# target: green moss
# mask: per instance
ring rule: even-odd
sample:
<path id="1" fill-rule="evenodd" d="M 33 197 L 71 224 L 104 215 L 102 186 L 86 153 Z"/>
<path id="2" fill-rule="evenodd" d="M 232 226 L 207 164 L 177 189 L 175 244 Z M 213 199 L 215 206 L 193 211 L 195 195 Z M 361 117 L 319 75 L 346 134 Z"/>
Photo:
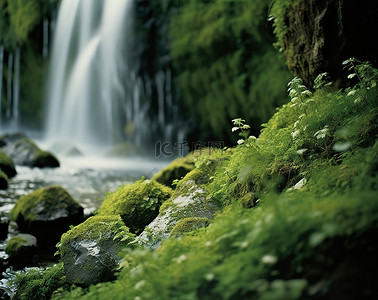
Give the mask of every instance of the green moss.
<path id="1" fill-rule="evenodd" d="M 79 203 L 72 198 L 66 190 L 59 186 L 50 186 L 48 187 L 39 189 L 27 195 L 20 197 L 17 201 L 15 205 L 10 212 L 10 216 L 11 220 L 16 221 L 20 219 L 25 223 L 29 223 L 37 219 L 40 212 L 38 208 L 39 203 L 44 202 L 44 213 L 54 212 L 57 206 L 61 205 L 61 206 L 66 208 L 67 204 L 72 204 L 79 205 Z"/>
<path id="2" fill-rule="evenodd" d="M 25 238 L 19 236 L 15 236 L 11 238 L 6 245 L 4 251 L 10 256 L 16 256 L 20 255 L 20 252 L 24 246 L 27 241 Z"/>
<path id="3" fill-rule="evenodd" d="M 16 287 L 16 292 L 12 299 L 18 300 L 28 299 L 33 300 L 50 299 L 54 291 L 60 288 L 61 289 L 68 290 L 69 286 L 65 283 L 65 277 L 63 269 L 63 265 L 64 264 L 60 263 L 44 270 L 40 269 L 30 269 L 27 271 L 18 272 L 15 278 L 11 280 L 11 284 Z"/>
<path id="4" fill-rule="evenodd" d="M 120 187 L 113 193 L 108 194 L 106 198 L 98 211 L 98 215 L 120 215 L 127 227 L 129 227 L 131 232 L 136 233 L 143 231 L 144 227 L 150 223 L 158 214 L 159 208 L 172 194 L 172 190 L 169 188 L 153 180 L 146 180 L 142 179 L 132 184 L 127 184 Z"/>
<path id="5" fill-rule="evenodd" d="M 119 245 L 123 244 L 124 245 L 133 240 L 134 236 L 125 225 L 120 216 L 116 215 L 117 216 L 95 216 L 91 217 L 84 222 L 74 227 L 70 230 L 62 235 L 59 245 L 58 243 L 59 253 L 64 256 L 67 251 L 72 251 L 69 246 L 71 242 L 83 240 L 83 239 L 94 240 L 100 244 L 102 239 L 107 239 L 111 238 L 119 243 Z"/>
<path id="6" fill-rule="evenodd" d="M 195 167 L 194 165 L 194 161 L 195 160 L 184 157 L 185 158 L 180 158 L 176 159 L 173 161 L 166 167 L 161 170 L 152 177 L 153 180 L 155 180 L 160 183 L 175 189 L 175 185 L 171 183 L 175 180 L 179 180 L 183 177 Z"/>
<path id="7" fill-rule="evenodd" d="M 208 218 L 190 217 L 189 218 L 185 218 L 178 221 L 174 227 L 171 232 L 171 234 L 176 235 L 181 235 L 188 232 L 198 229 L 202 227 L 206 227 L 210 224 L 210 220 Z"/>
<path id="8" fill-rule="evenodd" d="M 16 175 L 15 165 L 14 164 L 11 158 L 8 157 L 4 152 L 0 150 L 0 170 L 1 170 L 6 173 L 8 177 L 12 177 Z"/>

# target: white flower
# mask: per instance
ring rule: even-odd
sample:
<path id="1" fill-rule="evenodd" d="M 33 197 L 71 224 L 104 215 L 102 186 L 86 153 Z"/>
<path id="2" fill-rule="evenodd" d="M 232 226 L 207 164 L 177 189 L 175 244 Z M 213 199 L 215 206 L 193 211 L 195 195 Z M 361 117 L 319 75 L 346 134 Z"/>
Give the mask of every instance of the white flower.
<path id="1" fill-rule="evenodd" d="M 187 259 L 187 256 L 186 255 L 182 255 L 177 258 L 175 258 L 177 264 L 181 264 L 183 262 Z"/>
<path id="2" fill-rule="evenodd" d="M 297 153 L 301 155 L 307 151 L 309 149 L 304 148 L 302 149 L 297 150 Z"/>
<path id="3" fill-rule="evenodd" d="M 205 274 L 205 276 L 204 276 L 207 281 L 212 281 L 214 278 L 216 276 L 212 273 L 207 273 L 209 274 Z"/>
<path id="4" fill-rule="evenodd" d="M 329 131 L 328 126 L 325 126 L 324 128 L 316 132 L 314 135 L 317 139 L 325 138 L 328 132 Z"/>
<path id="5" fill-rule="evenodd" d="M 356 90 L 351 90 L 347 95 L 347 96 L 351 96 L 355 94 L 356 92 Z"/>
<path id="6" fill-rule="evenodd" d="M 261 260 L 264 264 L 272 265 L 276 263 L 277 261 L 278 260 L 276 256 L 271 255 L 267 254 L 269 255 L 264 255 Z"/>
<path id="7" fill-rule="evenodd" d="M 135 284 L 135 289 L 139 289 L 143 287 L 146 283 L 146 281 L 144 280 L 142 280 L 138 282 Z"/>
<path id="8" fill-rule="evenodd" d="M 293 138 L 294 138 L 300 134 L 300 130 L 297 130 L 291 133 L 292 137 Z"/>
<path id="9" fill-rule="evenodd" d="M 232 132 L 234 132 L 240 129 L 238 128 L 240 127 L 233 127 L 232 130 Z"/>
<path id="10" fill-rule="evenodd" d="M 249 139 L 254 140 L 258 139 L 256 137 L 251 135 L 250 137 L 249 135 Z"/>
<path id="11" fill-rule="evenodd" d="M 237 142 L 238 146 L 239 145 L 244 143 L 244 140 L 243 139 L 239 139 Z"/>

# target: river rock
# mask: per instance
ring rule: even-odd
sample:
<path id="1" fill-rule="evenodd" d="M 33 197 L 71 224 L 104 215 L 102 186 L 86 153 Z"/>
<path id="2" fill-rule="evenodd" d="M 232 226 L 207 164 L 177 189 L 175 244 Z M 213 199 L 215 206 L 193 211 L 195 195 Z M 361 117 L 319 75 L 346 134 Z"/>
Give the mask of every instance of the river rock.
<path id="1" fill-rule="evenodd" d="M 115 269 L 119 264 L 122 258 L 118 255 L 121 248 L 126 245 L 134 239 L 134 235 L 130 233 L 128 229 L 124 224 L 120 216 L 95 216 L 88 219 L 83 223 L 75 227 L 63 235 L 59 246 L 59 250 L 64 267 L 67 283 L 85 286 L 115 279 L 114 273 Z"/>
<path id="2" fill-rule="evenodd" d="M 9 219 L 6 217 L 4 217 L 0 216 L 0 240 L 5 240 L 8 234 Z"/>
<path id="3" fill-rule="evenodd" d="M 59 186 L 51 186 L 39 189 L 27 195 L 20 197 L 10 212 L 10 216 L 11 220 L 16 221 L 21 232 L 25 232 L 33 234 L 39 239 L 40 243 L 44 243 L 53 244 L 57 242 L 62 234 L 68 230 L 70 225 L 76 225 L 83 221 L 83 209 L 78 202 L 73 199 L 66 190 Z"/>
<path id="4" fill-rule="evenodd" d="M 11 158 L 2 151 L 0 151 L 0 170 L 4 172 L 9 178 L 12 177 L 13 177 L 17 174 L 14 163 Z"/>
<path id="5" fill-rule="evenodd" d="M 0 189 L 7 189 L 8 187 L 8 177 L 0 168 Z"/>
<path id="6" fill-rule="evenodd" d="M 37 240 L 35 236 L 28 234 L 18 234 L 9 240 L 5 247 L 5 251 L 9 256 L 9 263 L 14 266 L 20 267 L 22 266 L 31 265 L 35 259 L 37 248 Z"/>
<path id="7" fill-rule="evenodd" d="M 20 165 L 43 168 L 46 167 L 52 167 L 52 168 L 61 166 L 58 160 L 51 152 L 41 150 L 36 144 L 23 134 L 7 134 L 0 137 L 1 140 L 7 144 L 0 149 L 11 158 L 12 158 L 15 164 Z"/>
<path id="8" fill-rule="evenodd" d="M 189 156 L 181 158 L 178 158 L 173 161 L 167 166 L 154 175 L 152 178 L 153 179 L 160 183 L 175 189 L 175 185 L 173 183 L 174 180 L 179 180 L 192 170 L 195 168 L 194 161 L 194 155 L 192 159 Z"/>
<path id="9" fill-rule="evenodd" d="M 163 240 L 166 239 L 171 235 L 172 228 L 173 229 L 178 221 L 182 219 L 195 217 L 196 218 L 202 218 L 213 219 L 215 212 L 220 209 L 218 205 L 205 196 L 205 192 L 200 186 L 196 184 L 194 180 L 188 180 L 184 186 L 169 200 L 164 203 L 160 209 L 160 213 L 146 228 L 136 239 L 138 244 L 151 248 L 155 251 Z"/>

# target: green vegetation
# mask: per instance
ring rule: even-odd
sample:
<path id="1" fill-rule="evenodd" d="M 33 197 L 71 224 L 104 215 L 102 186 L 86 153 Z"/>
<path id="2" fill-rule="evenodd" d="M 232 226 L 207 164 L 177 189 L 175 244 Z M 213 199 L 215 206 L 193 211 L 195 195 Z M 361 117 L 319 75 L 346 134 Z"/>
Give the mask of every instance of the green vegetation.
<path id="1" fill-rule="evenodd" d="M 152 179 L 160 183 L 175 189 L 174 181 L 182 179 L 184 176 L 194 168 L 194 157 L 191 153 L 187 156 L 182 158 L 178 158 L 173 161 L 166 167 L 161 170 L 152 177 Z"/>
<path id="2" fill-rule="evenodd" d="M 312 93 L 296 78 L 289 83 L 290 102 L 282 106 L 265 126 L 259 138 L 247 135 L 248 127 L 242 119 L 234 119 L 235 132 L 241 131 L 240 144 L 221 160 L 221 153 L 215 153 L 197 160 L 195 169 L 186 175 L 177 185 L 184 185 L 191 173 L 206 174 L 207 180 L 202 182 L 201 187 L 206 189 L 206 195 L 222 203 L 224 209 L 208 227 L 188 232 L 178 238 L 172 237 L 167 240 L 154 252 L 143 250 L 126 251 L 118 279 L 111 283 L 102 283 L 91 287 L 89 291 L 77 289 L 66 295 L 66 299 L 78 294 L 83 299 L 103 298 L 122 299 L 305 299 L 332 292 L 335 298 L 344 294 L 346 281 L 351 298 L 371 299 L 377 294 L 371 276 L 375 271 L 377 244 L 378 204 L 376 200 L 377 188 L 377 96 L 376 76 L 378 71 L 365 64 L 361 68 L 348 63 L 354 75 L 357 71 L 361 80 L 355 87 L 344 90 L 331 91 L 324 74 L 317 79 L 318 90 Z"/>
<path id="3" fill-rule="evenodd" d="M 132 233 L 139 233 L 158 215 L 159 209 L 163 202 L 167 200 L 172 195 L 172 189 L 162 185 L 154 180 L 148 180 L 142 179 L 132 184 L 128 184 L 118 187 L 114 193 L 109 193 L 98 211 L 98 215 L 120 215 L 126 225 Z"/>
<path id="4" fill-rule="evenodd" d="M 56 291 L 59 288 L 65 287 L 68 288 L 65 283 L 65 277 L 63 269 L 63 264 L 59 263 L 45 270 L 41 269 L 31 269 L 27 271 L 24 271 L 17 273 L 15 279 L 12 280 L 12 284 L 17 288 L 16 294 L 11 299 L 20 300 L 28 299 L 33 300 L 50 299 L 55 290 L 58 295 L 60 290 Z"/>
<path id="5" fill-rule="evenodd" d="M 29 224 L 38 218 L 39 214 L 43 214 L 47 220 L 49 215 L 55 213 L 56 208 L 60 206 L 65 208 L 69 205 L 79 205 L 68 193 L 66 190 L 59 186 L 51 186 L 39 189 L 27 195 L 20 197 L 10 212 L 10 219 L 17 222 L 21 221 L 27 225 Z M 43 209 L 41 212 L 41 203 L 42 205 Z"/>
<path id="6" fill-rule="evenodd" d="M 192 217 L 188 217 L 190 218 L 185 218 L 178 221 L 174 227 L 171 232 L 172 235 L 181 235 L 185 233 L 193 231 L 202 227 L 206 227 L 210 224 L 210 220 L 208 218 Z"/>
<path id="7" fill-rule="evenodd" d="M 23 247 L 26 242 L 27 244 L 27 240 L 24 238 L 19 236 L 15 236 L 11 238 L 6 245 L 5 249 L 4 249 L 6 253 L 10 256 L 18 256 L 20 255 L 20 251 Z"/>
<path id="8" fill-rule="evenodd" d="M 183 96 L 183 105 L 188 115 L 194 122 L 199 133 L 199 138 L 234 139 L 229 130 L 228 120 L 243 115 L 252 126 L 252 130 L 255 135 L 259 132 L 261 123 L 266 122 L 273 113 L 275 108 L 285 102 L 285 94 L 284 85 L 290 78 L 283 59 L 272 46 L 274 39 L 270 25 L 266 20 L 270 1 L 252 1 L 192 0 L 186 2 L 172 13 L 171 30 L 172 42 L 171 51 L 175 70 L 178 76 L 178 84 Z"/>
<path id="9" fill-rule="evenodd" d="M 123 243 L 131 242 L 134 236 L 125 225 L 119 216 L 93 216 L 88 219 L 84 222 L 74 227 L 63 235 L 59 244 L 58 245 L 60 255 L 64 255 L 67 251 L 67 245 L 71 242 L 75 240 L 80 240 L 84 238 L 90 240 L 96 240 L 99 244 L 102 239 L 109 238 L 108 233 L 115 237 L 113 239 Z"/>
<path id="10" fill-rule="evenodd" d="M 0 150 L 0 170 L 4 172 L 8 177 L 12 177 L 16 175 L 15 165 L 14 164 L 11 158 L 8 157 L 4 152 Z"/>

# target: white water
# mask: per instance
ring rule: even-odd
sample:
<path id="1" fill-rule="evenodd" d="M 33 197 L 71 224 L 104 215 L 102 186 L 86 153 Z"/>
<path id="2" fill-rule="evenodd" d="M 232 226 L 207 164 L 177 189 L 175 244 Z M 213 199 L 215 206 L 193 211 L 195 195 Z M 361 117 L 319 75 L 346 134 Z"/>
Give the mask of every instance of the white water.
<path id="1" fill-rule="evenodd" d="M 99 146 L 105 146 L 113 144 L 122 135 L 123 127 L 123 108 L 122 101 L 125 93 L 122 81 L 125 69 L 123 68 L 125 64 L 122 59 L 124 55 L 123 39 L 127 31 L 127 26 L 131 17 L 132 0 L 106 0 L 102 1 L 84 0 L 63 0 L 59 11 L 53 45 L 50 69 L 50 79 L 48 85 L 48 99 L 46 133 L 48 140 L 67 140 L 83 149 L 86 145 Z"/>

